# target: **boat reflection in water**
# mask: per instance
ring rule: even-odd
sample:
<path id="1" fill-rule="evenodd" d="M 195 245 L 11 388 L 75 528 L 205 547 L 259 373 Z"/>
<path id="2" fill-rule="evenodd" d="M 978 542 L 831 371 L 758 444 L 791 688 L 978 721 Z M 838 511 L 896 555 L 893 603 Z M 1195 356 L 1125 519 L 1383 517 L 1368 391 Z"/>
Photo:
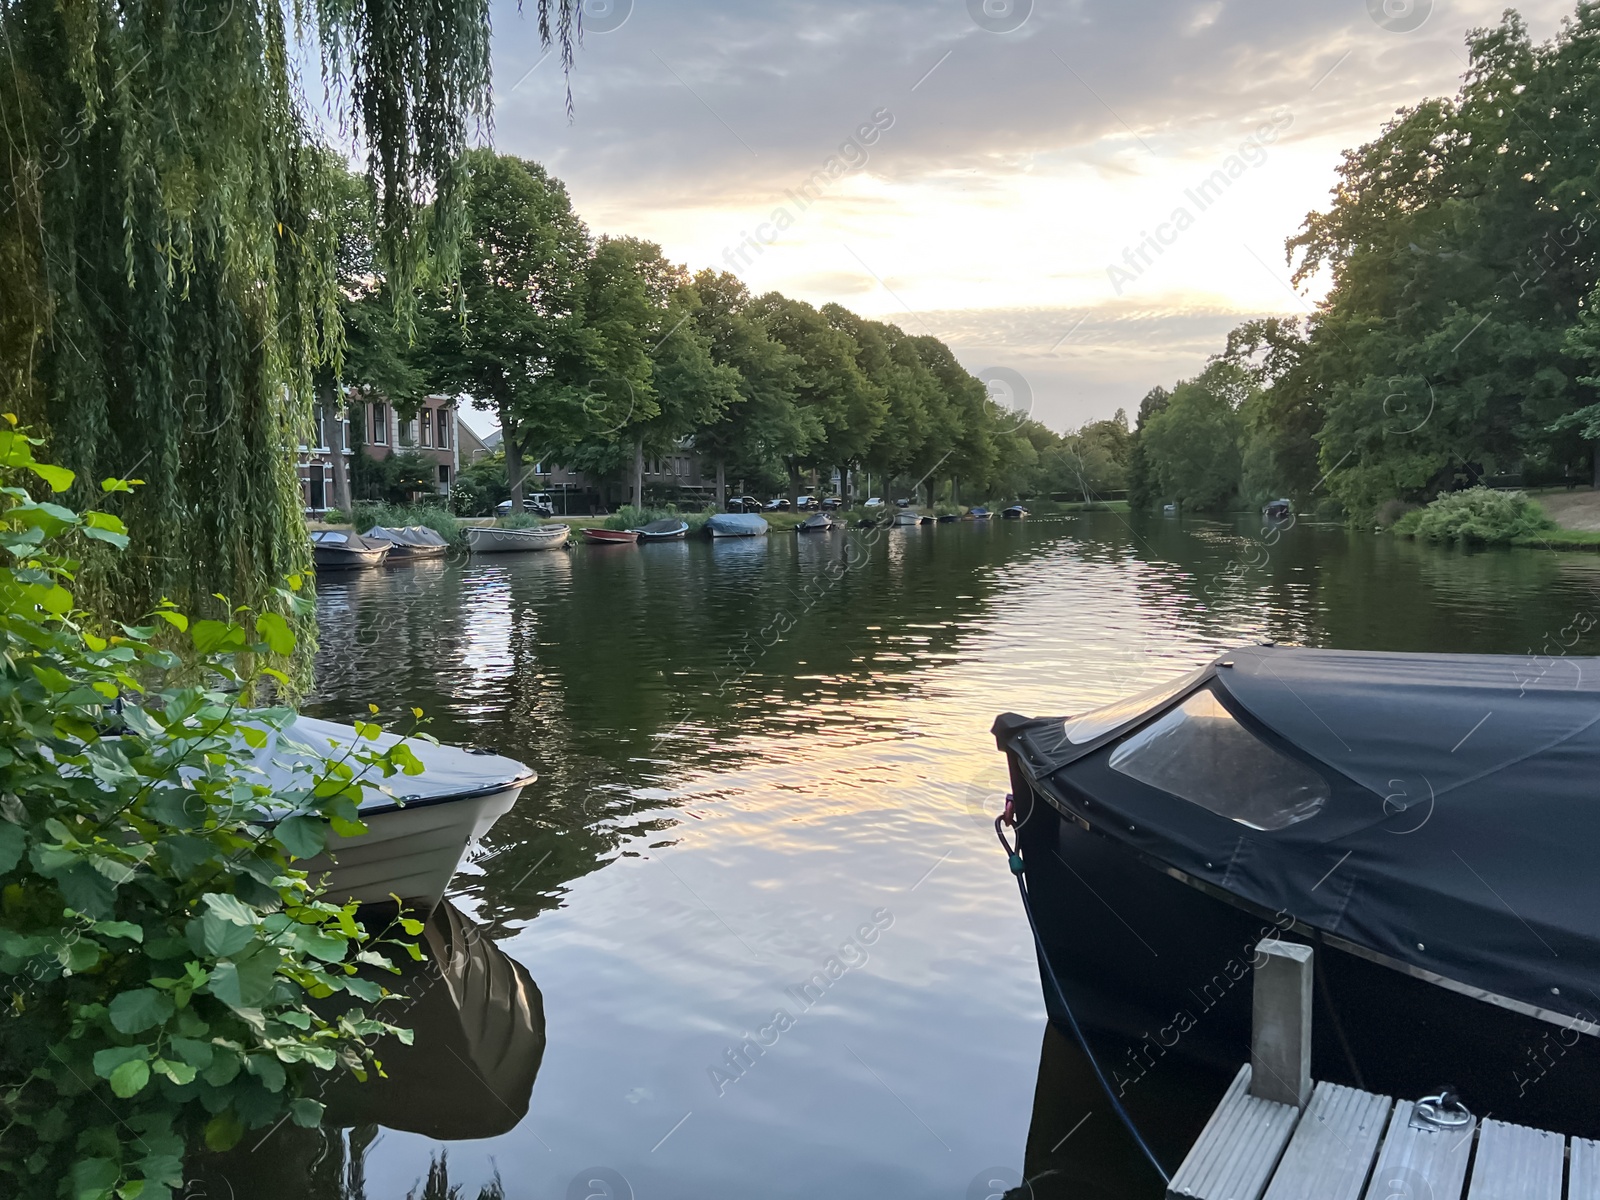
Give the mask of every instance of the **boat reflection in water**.
<path id="1" fill-rule="evenodd" d="M 236 1200 L 278 1200 L 291 1195 L 312 1200 L 365 1200 L 365 1155 L 384 1128 L 449 1141 L 493 1137 L 510 1131 L 525 1117 L 545 1046 L 545 1022 L 541 992 L 525 967 L 502 952 L 480 927 L 446 901 L 430 914 L 421 939 L 427 961 L 405 962 L 399 977 L 385 975 L 384 983 L 399 996 L 381 1011 L 387 1021 L 414 1031 L 413 1046 L 387 1040 L 375 1048 L 388 1078 L 371 1077 L 365 1085 L 346 1075 L 332 1080 L 322 1097 L 327 1106 L 322 1130 L 305 1130 L 286 1122 L 271 1133 L 251 1130 L 234 1150 L 202 1162 L 192 1195 L 231 1196 Z M 428 1195 L 461 1195 L 448 1184 L 448 1162 L 442 1153 L 430 1169 Z M 480 1193 L 484 1200 L 502 1195 L 497 1180 Z"/>

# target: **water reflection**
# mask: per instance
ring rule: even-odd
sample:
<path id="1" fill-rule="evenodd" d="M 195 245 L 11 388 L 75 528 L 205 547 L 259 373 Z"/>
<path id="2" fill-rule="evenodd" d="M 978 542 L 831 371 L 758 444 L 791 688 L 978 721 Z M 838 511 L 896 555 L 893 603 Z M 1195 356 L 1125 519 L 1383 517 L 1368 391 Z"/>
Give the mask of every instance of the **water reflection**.
<path id="1" fill-rule="evenodd" d="M 479 926 L 446 901 L 429 914 L 421 940 L 428 959 L 420 964 L 404 960 L 400 976 L 380 976 L 397 997 L 386 1007 L 385 1018 L 414 1032 L 413 1046 L 385 1038 L 375 1049 L 386 1075 L 362 1084 L 341 1076 L 320 1097 L 328 1107 L 323 1130 L 305 1130 L 288 1123 L 266 1133 L 252 1132 L 234 1151 L 205 1160 L 195 1194 L 267 1200 L 294 1195 L 313 1200 L 359 1200 L 366 1195 L 366 1159 L 382 1128 L 446 1140 L 482 1139 L 511 1131 L 524 1119 L 545 1048 L 545 1020 L 542 994 L 525 967 L 503 953 Z M 435 1159 L 430 1172 L 449 1171 L 443 1159 Z"/>
<path id="2" fill-rule="evenodd" d="M 455 1141 L 447 1165 L 468 1200 L 502 1168 L 520 1196 L 562 1196 L 575 1176 L 599 1163 L 627 1178 L 636 1195 L 963 1196 L 977 1173 L 998 1162 L 1039 1177 L 1040 1195 L 1158 1195 L 1072 1047 L 1047 1034 L 1030 937 L 986 819 L 1006 783 L 987 728 L 997 712 L 1076 713 L 1187 671 L 1229 645 L 1253 639 L 1353 648 L 1576 654 L 1600 651 L 1600 620 L 1572 634 L 1574 613 L 1599 614 L 1600 558 L 1535 552 L 1455 553 L 1331 527 L 1298 526 L 1265 543 L 1258 521 L 1204 522 L 1090 514 L 1069 519 L 678 543 L 455 563 L 411 580 L 397 570 L 325 587 L 315 715 L 347 719 L 372 702 L 426 707 L 442 740 L 490 746 L 536 765 L 541 775 L 454 884 L 454 901 L 541 981 L 555 1030 L 526 1119 L 488 1141 Z M 882 907 L 896 918 L 879 945 L 722 1095 L 706 1074 L 825 963 L 845 932 Z M 1136 1117 L 1172 1166 L 1215 1094 L 1167 1064 L 1139 1085 Z M 398 1199 L 436 1168 L 444 1137 L 389 1129 L 359 1160 L 371 1196 Z"/>

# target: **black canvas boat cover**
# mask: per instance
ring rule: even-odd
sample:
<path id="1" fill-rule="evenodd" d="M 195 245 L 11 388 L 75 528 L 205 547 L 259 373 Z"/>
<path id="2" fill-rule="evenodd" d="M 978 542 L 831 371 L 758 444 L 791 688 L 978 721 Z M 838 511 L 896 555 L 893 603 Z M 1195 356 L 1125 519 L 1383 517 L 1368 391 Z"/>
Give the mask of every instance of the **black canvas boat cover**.
<path id="1" fill-rule="evenodd" d="M 1279 913 L 1422 974 L 1525 1007 L 1575 1017 L 1575 1027 L 1593 1033 L 1600 1018 L 1600 659 L 1358 652 L 1260 646 L 1235 650 L 1175 684 L 1075 719 L 1031 720 L 1006 713 L 994 729 L 1022 779 L 1099 832 L 1263 911 Z"/>

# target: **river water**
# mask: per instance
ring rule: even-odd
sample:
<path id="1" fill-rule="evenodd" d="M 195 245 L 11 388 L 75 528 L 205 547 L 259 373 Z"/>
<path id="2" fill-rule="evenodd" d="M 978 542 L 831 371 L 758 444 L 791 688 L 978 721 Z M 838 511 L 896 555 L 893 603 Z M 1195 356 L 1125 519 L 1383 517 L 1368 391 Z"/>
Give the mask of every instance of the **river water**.
<path id="1" fill-rule="evenodd" d="M 1227 647 L 1262 638 L 1325 647 L 1523 653 L 1531 674 L 1561 670 L 1562 653 L 1600 653 L 1600 557 L 1542 551 L 1458 552 L 1309 524 L 1265 536 L 1256 522 L 1077 517 L 504 556 L 318 580 L 322 641 L 313 714 L 337 719 L 421 705 L 441 741 L 490 747 L 536 766 L 541 778 L 495 828 L 452 887 L 451 901 L 538 983 L 547 1041 L 524 1118 L 494 1137 L 443 1142 L 395 1128 L 363 1132 L 356 1190 L 372 1200 L 402 1200 L 447 1156 L 448 1182 L 471 1200 L 499 1174 L 506 1197 L 779 1198 L 989 1197 L 1018 1181 L 1026 1152 L 1041 1195 L 1159 1197 L 1160 1184 L 1132 1151 L 1070 1047 L 1048 1037 L 1029 931 L 989 822 L 1002 800 L 1005 766 L 987 731 L 996 713 L 1061 714 L 1084 709 L 1187 671 Z M 1151 1139 L 1173 1168 L 1221 1083 L 1172 1075 L 1143 1101 Z M 413 1084 L 403 1102 L 421 1112 L 448 1101 Z"/>

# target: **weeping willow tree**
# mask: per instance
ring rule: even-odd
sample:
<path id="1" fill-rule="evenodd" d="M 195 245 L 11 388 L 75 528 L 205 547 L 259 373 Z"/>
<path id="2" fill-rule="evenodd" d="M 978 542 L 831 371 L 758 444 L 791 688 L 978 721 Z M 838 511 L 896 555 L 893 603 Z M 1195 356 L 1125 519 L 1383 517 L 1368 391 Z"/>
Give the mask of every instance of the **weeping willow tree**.
<path id="1" fill-rule="evenodd" d="M 217 592 L 239 603 L 271 608 L 272 587 L 310 564 L 295 457 L 309 437 L 315 371 L 340 359 L 336 162 L 314 134 L 308 93 L 323 97 L 343 136 L 364 155 L 378 219 L 379 262 L 396 297 L 408 297 L 422 267 L 449 280 L 462 219 L 458 157 L 490 115 L 489 6 L 477 0 L 0 0 L 0 187 L 0 402 L 46 436 L 49 455 L 98 497 L 98 480 L 115 475 L 144 481 L 121 502 L 134 545 L 115 562 L 85 564 L 84 598 L 117 617 L 137 616 L 164 595 L 195 613 Z M 570 69 L 579 0 L 537 0 L 537 31 Z"/>

